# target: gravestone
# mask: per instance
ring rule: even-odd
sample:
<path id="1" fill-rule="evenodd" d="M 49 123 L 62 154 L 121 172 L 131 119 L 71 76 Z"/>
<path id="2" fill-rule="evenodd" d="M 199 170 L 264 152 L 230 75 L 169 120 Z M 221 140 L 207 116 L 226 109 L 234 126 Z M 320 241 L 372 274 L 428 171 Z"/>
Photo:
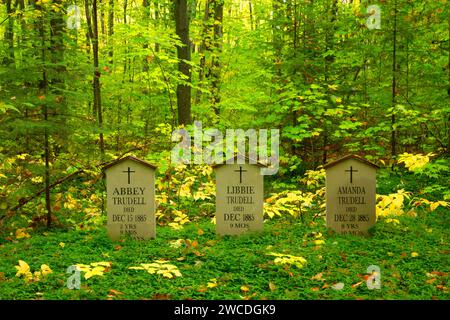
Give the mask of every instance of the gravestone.
<path id="1" fill-rule="evenodd" d="M 376 223 L 376 173 L 378 166 L 358 156 L 353 155 L 349 155 L 325 165 L 326 175 L 326 223 L 328 227 L 341 234 L 368 235 L 368 229 Z"/>
<path id="2" fill-rule="evenodd" d="M 132 156 L 128 156 L 112 162 L 103 168 L 106 175 L 107 203 L 107 225 L 108 235 L 112 240 L 116 240 L 126 235 L 128 235 L 137 240 L 144 240 L 156 237 L 155 199 L 155 173 L 156 167 L 144 161 Z"/>
<path id="3" fill-rule="evenodd" d="M 257 162 L 254 164 L 250 163 L 249 159 L 245 157 L 245 164 L 240 164 L 236 163 L 230 164 L 226 163 L 213 166 L 216 174 L 216 230 L 218 235 L 238 235 L 249 232 L 263 231 L 263 176 L 260 171 L 265 165 Z"/>

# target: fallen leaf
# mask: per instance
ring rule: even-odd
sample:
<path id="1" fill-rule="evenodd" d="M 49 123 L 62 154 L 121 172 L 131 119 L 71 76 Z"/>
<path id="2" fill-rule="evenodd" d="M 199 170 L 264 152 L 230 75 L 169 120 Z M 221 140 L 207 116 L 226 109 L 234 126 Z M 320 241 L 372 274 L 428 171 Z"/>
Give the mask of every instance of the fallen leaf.
<path id="1" fill-rule="evenodd" d="M 63 248 L 65 247 L 65 243 L 64 242 L 60 242 L 59 245 L 62 249 Z"/>
<path id="2" fill-rule="evenodd" d="M 198 232 L 197 232 L 200 237 L 202 234 L 203 236 L 204 232 L 202 229 L 198 229 Z"/>
<path id="3" fill-rule="evenodd" d="M 332 289 L 337 290 L 342 290 L 344 287 L 345 286 L 344 283 L 340 282 L 341 283 L 337 283 L 333 285 L 332 284 Z"/>
<path id="4" fill-rule="evenodd" d="M 411 257 L 417 257 L 420 255 L 416 252 L 412 252 L 411 255 Z"/>
<path id="5" fill-rule="evenodd" d="M 431 284 L 438 279 L 435 278 L 433 278 L 426 281 L 427 284 Z"/>
<path id="6" fill-rule="evenodd" d="M 276 289 L 277 289 L 275 284 L 273 282 L 269 282 L 269 288 L 271 291 L 272 292 L 276 291 Z"/>
<path id="7" fill-rule="evenodd" d="M 218 283 L 217 285 L 217 279 L 213 278 L 215 279 L 210 279 L 208 283 L 207 284 L 207 288 L 212 288 L 217 287 Z"/>
<path id="8" fill-rule="evenodd" d="M 352 286 L 350 287 L 355 288 L 361 285 L 362 283 L 363 285 L 363 281 L 359 282 L 358 282 L 352 285 Z"/>
<path id="9" fill-rule="evenodd" d="M 204 255 L 197 250 L 194 250 L 193 253 L 198 257 L 202 256 Z"/>
<path id="10" fill-rule="evenodd" d="M 109 292 L 115 295 L 123 295 L 123 293 L 113 289 L 110 289 Z"/>
<path id="11" fill-rule="evenodd" d="M 44 276 L 48 274 L 52 273 L 52 271 L 48 265 L 44 264 L 42 264 L 41 267 L 41 272 L 43 276 L 44 274 Z"/>
<path id="12" fill-rule="evenodd" d="M 249 287 L 245 285 L 244 285 L 240 287 L 240 289 L 242 292 L 246 292 L 250 291 Z"/>
<path id="13" fill-rule="evenodd" d="M 311 277 L 311 280 L 325 281 L 325 279 L 322 279 L 323 273 L 324 272 L 321 272 L 315 275 L 316 276 Z"/>
<path id="14" fill-rule="evenodd" d="M 172 297 L 168 294 L 161 294 L 157 293 L 155 294 L 150 298 L 153 300 L 170 300 L 171 298 Z"/>
<path id="15" fill-rule="evenodd" d="M 315 292 L 320 290 L 320 288 L 318 287 L 313 287 L 315 288 L 311 288 L 311 291 Z"/>
<path id="16" fill-rule="evenodd" d="M 448 273 L 437 271 L 432 271 L 431 273 L 432 275 L 443 276 L 447 276 L 448 274 Z"/>

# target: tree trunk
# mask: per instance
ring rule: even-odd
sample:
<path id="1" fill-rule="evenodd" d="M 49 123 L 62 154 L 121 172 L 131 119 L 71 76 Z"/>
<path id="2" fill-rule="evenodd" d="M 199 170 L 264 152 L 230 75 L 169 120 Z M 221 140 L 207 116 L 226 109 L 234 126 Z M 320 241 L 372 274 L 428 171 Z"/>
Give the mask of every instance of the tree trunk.
<path id="1" fill-rule="evenodd" d="M 85 0 L 84 2 L 85 6 L 85 12 L 87 27 L 86 38 L 88 51 L 88 55 L 90 53 L 91 43 L 93 37 L 92 24 L 90 13 L 89 2 L 89 0 Z M 96 110 L 93 110 L 94 115 L 95 117 L 96 111 Z"/>
<path id="2" fill-rule="evenodd" d="M 103 118 L 101 100 L 100 76 L 99 65 L 99 59 L 98 52 L 99 54 L 98 35 L 98 28 L 97 5 L 97 0 L 93 0 L 92 11 L 92 24 L 93 30 L 92 37 L 93 61 L 94 65 L 93 84 L 94 109 L 97 110 L 98 124 L 100 129 L 99 140 L 101 159 L 103 162 L 105 150 L 104 148 L 103 125 Z"/>
<path id="3" fill-rule="evenodd" d="M 150 5 L 149 0 L 144 0 L 143 3 L 144 17 L 144 21 L 149 21 L 150 17 Z M 147 57 L 146 55 L 143 60 L 143 71 L 146 72 L 149 70 L 149 69 Z M 144 49 L 148 49 L 149 46 L 148 43 L 144 43 L 143 46 Z M 148 29 L 148 23 L 146 25 Z"/>
<path id="4" fill-rule="evenodd" d="M 154 4 L 155 16 L 154 21 L 154 27 L 156 28 L 160 22 L 159 21 L 159 3 L 156 1 Z M 156 52 L 157 54 L 160 50 L 160 48 L 159 43 L 155 42 L 154 47 L 155 54 Z"/>
<path id="5" fill-rule="evenodd" d="M 449 102 L 450 105 L 450 9 L 448 9 L 448 40 L 448 63 L 447 67 L 448 77 L 448 88 L 447 90 Z M 450 151 L 450 128 L 448 128 L 448 134 L 447 149 L 447 153 L 449 153 Z M 449 115 L 447 123 L 447 125 L 450 125 L 450 115 Z"/>
<path id="6" fill-rule="evenodd" d="M 4 40 L 7 44 L 8 45 L 8 49 L 6 57 L 4 59 L 3 64 L 5 65 L 9 65 L 14 63 L 14 19 L 13 15 L 14 11 L 12 7 L 12 0 L 6 0 L 5 2 L 8 19 L 4 35 Z"/>
<path id="7" fill-rule="evenodd" d="M 199 50 L 200 60 L 198 85 L 200 88 L 202 87 L 202 83 L 205 77 L 206 61 L 206 52 L 210 50 L 210 45 L 209 32 L 210 28 L 209 24 L 210 14 L 210 0 L 205 0 L 205 9 L 202 28 L 202 41 Z M 196 90 L 195 103 L 199 103 L 201 98 L 201 88 Z"/>
<path id="8" fill-rule="evenodd" d="M 113 65 L 113 60 L 114 44 L 112 40 L 112 37 L 114 33 L 114 0 L 109 0 L 109 4 L 108 11 L 109 9 L 108 16 L 108 30 L 109 50 L 109 63 Z"/>
<path id="9" fill-rule="evenodd" d="M 249 0 L 249 7 L 250 23 L 250 30 L 253 31 L 254 29 L 254 24 L 253 19 L 254 21 L 253 14 L 252 4 L 251 0 Z"/>
<path id="10" fill-rule="evenodd" d="M 187 8 L 187 0 L 175 0 L 175 11 L 176 33 L 183 44 L 177 47 L 177 55 L 179 60 L 178 67 L 179 72 L 184 76 L 183 83 L 179 83 L 177 86 L 178 123 L 186 125 L 191 123 L 191 88 L 189 84 L 191 81 L 191 70 L 189 65 L 190 59 L 189 26 L 189 20 Z"/>
<path id="11" fill-rule="evenodd" d="M 212 106 L 214 111 L 216 115 L 220 115 L 220 103 L 221 99 L 220 95 L 221 73 L 221 64 L 220 57 L 222 53 L 223 29 L 222 24 L 223 18 L 223 14 L 224 0 L 213 0 L 214 12 L 214 52 L 212 56 L 211 71 L 211 80 L 212 102 Z"/>
<path id="12" fill-rule="evenodd" d="M 44 145 L 45 171 L 44 175 L 45 191 L 45 202 L 47 214 L 47 227 L 51 227 L 51 217 L 52 213 L 51 209 L 50 188 L 50 168 L 49 164 L 50 152 L 49 133 L 48 130 L 49 126 L 48 119 L 48 106 L 46 101 L 44 101 L 42 107 L 44 122 Z M 46 43 L 45 18 L 47 16 L 41 6 L 36 5 L 37 10 L 41 11 L 41 16 L 38 24 L 41 46 L 42 78 L 39 85 L 40 95 L 45 99 L 48 89 L 47 59 L 46 56 L 47 52 Z"/>
<path id="13" fill-rule="evenodd" d="M 392 158 L 395 158 L 397 152 L 396 147 L 396 131 L 395 127 L 396 121 L 395 109 L 396 105 L 397 85 L 397 26 L 397 1 L 395 0 L 394 5 L 394 18 L 393 41 L 393 47 L 392 70 L 392 104 L 391 127 L 391 154 Z"/>

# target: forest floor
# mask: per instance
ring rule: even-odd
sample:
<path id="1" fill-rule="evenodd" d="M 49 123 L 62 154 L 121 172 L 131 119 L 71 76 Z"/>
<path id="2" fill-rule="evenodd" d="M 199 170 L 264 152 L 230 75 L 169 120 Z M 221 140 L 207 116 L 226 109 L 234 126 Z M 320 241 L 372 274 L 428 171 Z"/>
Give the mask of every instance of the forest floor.
<path id="1" fill-rule="evenodd" d="M 266 221 L 263 234 L 219 238 L 215 233 L 215 225 L 209 220 L 187 224 L 182 230 L 174 230 L 169 227 L 157 227 L 157 239 L 139 242 L 129 239 L 114 242 L 108 239 L 105 228 L 91 231 L 70 231 L 55 229 L 33 233 L 31 237 L 0 243 L 0 299 L 7 299 L 448 299 L 450 286 L 448 272 L 450 252 L 447 208 L 441 207 L 432 212 L 418 211 L 417 217 L 400 216 L 394 221 L 384 218 L 379 219 L 370 237 L 360 237 L 332 234 L 326 231 L 324 217 L 296 219 L 286 217 Z M 106 268 L 102 275 L 95 275 L 87 279 L 81 274 L 81 284 L 79 289 L 67 289 L 67 279 L 74 275 L 65 271 L 73 264 L 90 264 L 96 262 L 110 262 L 111 266 Z M 37 281 L 26 282 L 23 277 L 16 277 L 18 260 L 26 261 L 33 273 L 44 263 L 53 271 Z M 177 267 L 181 275 L 169 278 L 157 273 L 151 274 L 145 270 L 134 270 L 128 268 L 156 262 L 160 265 L 171 264 Z M 381 289 L 369 289 L 366 281 L 368 277 L 367 268 L 372 265 L 380 267 Z M 274 263 L 277 258 L 272 253 L 293 255 L 284 257 L 285 264 Z M 307 259 L 304 263 L 295 256 Z"/>

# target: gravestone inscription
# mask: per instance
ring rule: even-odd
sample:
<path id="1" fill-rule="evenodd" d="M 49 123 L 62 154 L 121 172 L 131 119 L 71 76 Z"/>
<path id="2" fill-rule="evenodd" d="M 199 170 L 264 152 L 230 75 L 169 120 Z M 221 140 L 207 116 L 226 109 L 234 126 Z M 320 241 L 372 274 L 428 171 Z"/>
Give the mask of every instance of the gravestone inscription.
<path id="1" fill-rule="evenodd" d="M 111 239 L 116 240 L 126 235 L 138 240 L 144 240 L 156 237 L 155 204 L 155 193 L 154 189 L 155 181 L 155 173 L 156 167 L 144 161 L 132 156 L 128 156 L 112 162 L 103 168 L 106 175 L 107 203 L 107 224 L 108 234 Z"/>
<path id="2" fill-rule="evenodd" d="M 227 163 L 214 166 L 216 177 L 216 230 L 219 235 L 237 235 L 254 231 L 263 231 L 263 176 L 260 169 L 266 166 L 256 162 L 255 164 L 249 163 L 249 159 L 246 157 L 246 163 L 240 164 L 236 163 L 230 164 Z"/>
<path id="3" fill-rule="evenodd" d="M 368 229 L 374 225 L 376 221 L 376 170 L 380 167 L 356 155 L 349 155 L 336 161 L 326 164 L 324 167 L 326 171 L 326 223 L 328 227 L 341 234 L 367 235 Z"/>

